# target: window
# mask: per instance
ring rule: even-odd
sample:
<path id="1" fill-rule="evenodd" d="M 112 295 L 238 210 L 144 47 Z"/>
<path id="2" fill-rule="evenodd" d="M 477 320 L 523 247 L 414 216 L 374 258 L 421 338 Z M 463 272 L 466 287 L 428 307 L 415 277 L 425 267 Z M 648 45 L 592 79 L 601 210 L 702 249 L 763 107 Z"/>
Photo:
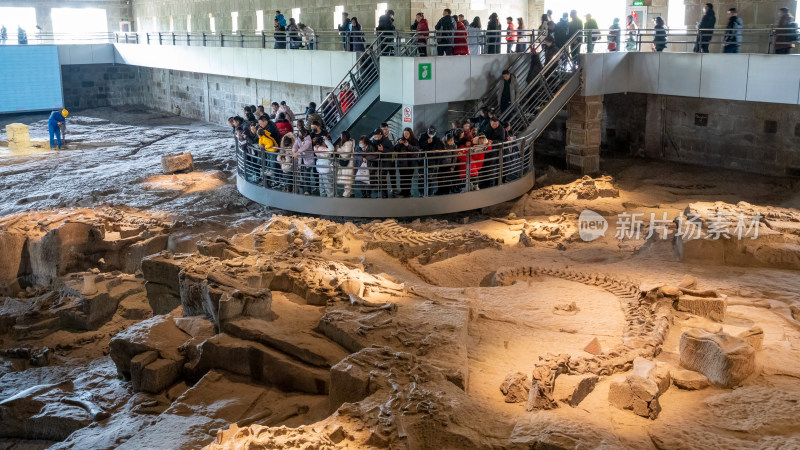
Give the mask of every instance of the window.
<path id="1" fill-rule="evenodd" d="M 342 13 L 345 12 L 344 9 L 344 5 L 337 5 L 339 6 L 335 6 L 334 10 L 333 19 L 333 25 L 334 29 L 338 29 L 342 22 Z"/>
<path id="2" fill-rule="evenodd" d="M 264 30 L 264 11 L 262 10 L 257 10 L 256 13 L 256 32 L 260 32 Z"/>
<path id="3" fill-rule="evenodd" d="M 174 32 L 174 21 L 173 16 L 169 16 L 169 30 L 170 32 Z"/>
<path id="4" fill-rule="evenodd" d="M 37 23 L 36 16 L 36 9 L 32 7 L 0 7 L 0 15 L 2 24 L 6 26 L 9 38 L 8 43 L 16 43 L 17 25 L 29 33 L 29 39 L 33 37 L 34 32 Z"/>
<path id="5" fill-rule="evenodd" d="M 51 15 L 53 26 L 53 32 L 57 34 L 82 33 L 104 33 L 108 32 L 108 24 L 105 9 L 91 8 L 52 8 Z M 68 40 L 59 40 L 59 42 L 68 42 Z"/>
<path id="6" fill-rule="evenodd" d="M 238 30 L 238 12 L 231 12 L 231 31 L 235 34 Z"/>
<path id="7" fill-rule="evenodd" d="M 667 26 L 672 30 L 686 30 L 687 28 L 685 22 L 685 12 L 686 8 L 683 0 L 669 0 L 668 4 L 667 21 Z"/>
<path id="8" fill-rule="evenodd" d="M 375 12 L 375 23 L 376 27 L 379 22 L 380 16 L 384 15 L 385 14 L 387 9 L 388 9 L 388 4 L 386 3 L 377 3 L 377 8 Z"/>
<path id="9" fill-rule="evenodd" d="M 295 19 L 296 23 L 300 23 L 301 8 L 293 8 L 291 11 L 291 17 Z"/>
<path id="10" fill-rule="evenodd" d="M 186 28 L 187 32 L 191 32 L 192 30 L 192 25 L 191 20 L 192 16 L 191 15 L 187 15 L 187 24 Z"/>
<path id="11" fill-rule="evenodd" d="M 487 9 L 486 6 L 486 1 L 484 0 L 471 0 L 470 3 L 470 9 L 473 10 L 482 10 Z"/>
<path id="12" fill-rule="evenodd" d="M 216 32 L 215 19 L 211 13 L 208 14 L 210 23 L 210 29 L 211 33 L 215 33 Z"/>

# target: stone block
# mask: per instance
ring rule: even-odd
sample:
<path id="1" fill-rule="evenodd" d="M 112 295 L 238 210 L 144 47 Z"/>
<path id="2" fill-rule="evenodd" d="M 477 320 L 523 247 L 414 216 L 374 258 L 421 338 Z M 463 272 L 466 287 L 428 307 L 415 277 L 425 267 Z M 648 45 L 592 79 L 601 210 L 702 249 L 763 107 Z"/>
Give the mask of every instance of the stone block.
<path id="1" fill-rule="evenodd" d="M 749 344 L 757 351 L 761 350 L 763 346 L 764 336 L 764 332 L 762 328 L 758 326 L 756 326 L 739 334 L 738 337 L 745 340 Z"/>
<path id="2" fill-rule="evenodd" d="M 173 292 L 168 286 L 156 283 L 146 282 L 145 287 L 147 295 L 147 299 L 154 315 L 168 314 L 181 305 L 181 300 L 179 294 Z"/>
<path id="3" fill-rule="evenodd" d="M 131 380 L 131 384 L 134 391 L 138 392 L 142 391 L 142 376 L 144 368 L 158 359 L 158 353 L 155 351 L 146 351 L 133 357 L 130 362 Z"/>
<path id="4" fill-rule="evenodd" d="M 698 372 L 682 369 L 672 370 L 672 381 L 678 388 L 686 390 L 698 390 L 703 389 L 709 386 L 708 378 Z"/>
<path id="5" fill-rule="evenodd" d="M 166 359 L 158 359 L 145 366 L 141 373 L 140 391 L 156 394 L 165 390 L 177 381 L 180 373 L 180 362 Z"/>
<path id="6" fill-rule="evenodd" d="M 177 155 L 168 155 L 162 156 L 161 162 L 162 164 L 162 171 L 166 174 L 170 174 L 178 172 L 191 171 L 193 170 L 193 158 L 190 152 Z"/>
<path id="7" fill-rule="evenodd" d="M 592 374 L 586 374 L 582 375 L 561 375 L 556 378 L 553 395 L 556 400 L 568 404 L 572 407 L 577 407 L 593 390 L 599 380 L 599 376 Z"/>
<path id="8" fill-rule="evenodd" d="M 151 351 L 157 351 L 160 358 L 183 361 L 183 357 L 178 350 L 190 337 L 178 328 L 170 316 L 156 316 L 138 323 L 124 330 L 113 337 L 109 345 L 109 355 L 116 365 L 119 374 L 127 379 L 131 379 L 131 362 L 134 357 L 144 352 Z"/>
<path id="9" fill-rule="evenodd" d="M 567 145 L 578 146 L 598 147 L 598 154 L 599 152 L 599 146 L 601 142 L 601 131 L 599 127 L 595 129 L 594 128 L 590 129 L 579 128 L 571 129 L 568 126 L 567 131 Z"/>
<path id="10" fill-rule="evenodd" d="M 16 289 L 16 283 L 19 276 L 24 274 L 25 269 L 23 266 L 23 249 L 27 239 L 25 235 L 0 230 L 0 294 L 6 286 L 9 290 Z M 13 294 L 13 292 L 8 292 L 8 294 Z"/>
<path id="11" fill-rule="evenodd" d="M 330 372 L 324 369 L 305 364 L 290 357 L 281 352 L 273 350 L 261 344 L 236 338 L 222 332 L 200 344 L 198 370 L 203 373 L 211 369 L 222 369 L 242 375 L 249 376 L 255 380 L 287 390 L 303 392 L 313 394 L 327 394 L 329 390 Z"/>
<path id="12" fill-rule="evenodd" d="M 681 295 L 674 305 L 676 310 L 690 313 L 698 316 L 705 317 L 718 322 L 724 322 L 727 306 L 727 296 L 720 294 L 719 297 L 696 297 L 688 295 Z"/>
<path id="13" fill-rule="evenodd" d="M 13 152 L 19 150 L 26 150 L 31 148 L 31 144 L 28 126 L 20 123 L 14 123 L 6 125 L 6 130 L 9 150 Z"/>
<path id="14" fill-rule="evenodd" d="M 599 172 L 599 163 L 600 159 L 599 155 L 587 156 L 568 155 L 567 156 L 567 165 L 568 169 L 577 171 L 582 174 L 591 174 Z"/>
<path id="15" fill-rule="evenodd" d="M 685 368 L 699 372 L 706 376 L 711 383 L 728 388 L 736 387 L 749 377 L 756 373 L 755 349 L 744 339 L 723 333 L 710 333 L 700 329 L 690 329 L 682 334 L 680 341 L 680 364 Z"/>
<path id="16" fill-rule="evenodd" d="M 609 388 L 609 402 L 618 409 L 632 410 L 635 414 L 655 420 L 662 409 L 659 402 L 660 395 L 668 389 L 671 382 L 671 376 L 669 366 L 663 363 L 657 363 L 637 356 L 633 363 L 633 370 L 625 376 L 614 379 Z"/>
<path id="17" fill-rule="evenodd" d="M 345 359 L 331 368 L 330 373 L 330 411 L 332 412 L 338 409 L 343 403 L 355 403 L 361 401 L 370 394 L 369 390 L 370 374 L 368 370 Z"/>

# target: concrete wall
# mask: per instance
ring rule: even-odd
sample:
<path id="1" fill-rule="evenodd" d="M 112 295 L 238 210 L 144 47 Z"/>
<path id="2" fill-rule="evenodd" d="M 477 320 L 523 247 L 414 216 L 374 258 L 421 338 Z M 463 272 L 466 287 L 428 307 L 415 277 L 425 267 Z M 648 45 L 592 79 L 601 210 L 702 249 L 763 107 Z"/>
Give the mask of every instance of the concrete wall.
<path id="1" fill-rule="evenodd" d="M 715 167 L 722 167 L 771 175 L 800 175 L 800 109 L 795 105 L 705 99 L 649 94 L 616 94 L 605 96 L 604 131 L 610 147 L 626 147 L 634 155 Z"/>
<path id="2" fill-rule="evenodd" d="M 36 7 L 37 22 L 42 28 L 44 32 L 53 32 L 50 9 L 55 8 L 94 8 L 105 9 L 108 23 L 108 29 L 110 32 L 119 31 L 119 22 L 122 20 L 130 20 L 132 17 L 132 12 L 131 1 L 127 0 L 3 0 L 0 4 L 3 7 Z M 33 30 L 28 30 L 29 36 L 33 37 Z"/>
<path id="3" fill-rule="evenodd" d="M 793 56 L 781 55 L 741 54 L 733 55 L 711 54 L 657 53 L 610 53 L 581 55 L 583 67 L 583 95 L 597 95 L 630 92 L 704 98 L 792 104 L 800 105 L 800 59 Z"/>
<path id="4" fill-rule="evenodd" d="M 294 111 L 302 112 L 309 101 L 320 102 L 328 89 L 314 86 L 251 79 L 127 65 L 93 64 L 89 65 L 71 65 L 62 67 L 62 78 L 66 107 L 76 109 L 106 106 L 141 105 L 165 111 L 176 112 L 178 107 L 182 116 L 224 124 L 229 116 L 238 114 L 244 104 L 265 104 L 285 100 Z"/>
<path id="5" fill-rule="evenodd" d="M 490 84 L 499 82 L 502 72 L 517 55 L 491 55 L 444 57 L 418 57 L 412 58 L 384 57 L 380 58 L 381 80 L 381 100 L 396 103 L 421 105 L 479 99 L 488 89 Z M 419 80 L 419 64 L 431 64 L 432 72 L 430 80 Z"/>
<path id="6" fill-rule="evenodd" d="M 115 63 L 212 74 L 318 86 L 336 86 L 355 63 L 358 55 L 353 52 L 280 50 L 273 49 L 163 46 L 154 46 L 130 44 L 115 44 Z"/>

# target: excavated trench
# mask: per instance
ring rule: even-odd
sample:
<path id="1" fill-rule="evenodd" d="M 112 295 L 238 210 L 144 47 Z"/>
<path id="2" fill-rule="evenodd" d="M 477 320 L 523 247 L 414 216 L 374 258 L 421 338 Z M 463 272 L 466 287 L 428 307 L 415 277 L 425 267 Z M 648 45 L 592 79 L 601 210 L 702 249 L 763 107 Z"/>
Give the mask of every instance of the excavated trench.
<path id="1" fill-rule="evenodd" d="M 87 111 L 73 121 L 74 149 L 0 159 L 0 403 L 0 447 L 53 448 L 307 448 L 700 448 L 714 445 L 759 449 L 776 442 L 800 446 L 795 425 L 800 418 L 800 305 L 797 301 L 800 214 L 777 182 L 755 176 L 745 184 L 729 176 L 681 173 L 675 164 L 642 169 L 627 161 L 622 166 L 625 184 L 607 176 L 535 189 L 509 208 L 410 222 L 385 221 L 357 222 L 277 215 L 238 196 L 231 175 L 231 139 L 227 130 L 143 110 Z M 631 208 L 644 214 L 658 207 L 673 213 L 692 213 L 706 220 L 716 212 L 763 212 L 765 235 L 759 239 L 737 242 L 618 241 L 607 237 L 589 243 L 578 239 L 577 213 L 586 207 L 610 216 Z M 160 175 L 160 157 L 186 150 L 190 141 L 196 170 L 176 175 Z M 32 139 L 43 140 L 42 121 L 30 120 Z"/>

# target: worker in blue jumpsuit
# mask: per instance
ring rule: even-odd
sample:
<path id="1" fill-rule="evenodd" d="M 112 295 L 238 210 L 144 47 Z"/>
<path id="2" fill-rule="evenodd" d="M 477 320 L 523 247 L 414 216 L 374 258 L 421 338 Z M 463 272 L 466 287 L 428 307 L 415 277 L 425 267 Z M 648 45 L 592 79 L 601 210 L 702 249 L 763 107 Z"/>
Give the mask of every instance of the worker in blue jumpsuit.
<path id="1" fill-rule="evenodd" d="M 58 148 L 61 149 L 62 148 L 61 125 L 65 123 L 65 119 L 69 112 L 65 109 L 60 111 L 53 111 L 50 116 L 48 121 L 48 125 L 50 141 L 50 148 L 55 147 L 54 136 L 56 137 L 57 141 Z"/>

